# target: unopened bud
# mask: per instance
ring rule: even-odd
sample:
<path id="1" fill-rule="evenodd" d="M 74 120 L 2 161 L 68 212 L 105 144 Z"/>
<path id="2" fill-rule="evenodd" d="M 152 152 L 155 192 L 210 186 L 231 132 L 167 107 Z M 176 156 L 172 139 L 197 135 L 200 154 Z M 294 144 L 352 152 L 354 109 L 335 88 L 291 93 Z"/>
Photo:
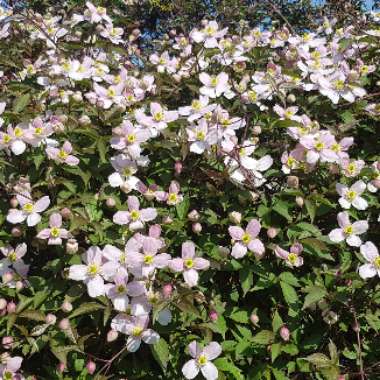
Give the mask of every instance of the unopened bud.
<path id="1" fill-rule="evenodd" d="M 114 330 L 113 331 L 112 329 L 108 331 L 107 336 L 107 342 L 111 342 L 115 341 L 118 337 L 118 332 Z"/>
<path id="2" fill-rule="evenodd" d="M 7 313 L 10 314 L 14 313 L 16 311 L 17 305 L 12 301 L 8 303 L 7 306 Z"/>
<path id="3" fill-rule="evenodd" d="M 282 326 L 280 329 L 280 334 L 281 338 L 285 341 L 289 341 L 290 337 L 290 333 L 289 329 L 285 326 Z"/>
<path id="4" fill-rule="evenodd" d="M 360 326 L 358 322 L 354 322 L 352 325 L 352 328 L 354 332 L 359 332 L 360 330 Z"/>
<path id="5" fill-rule="evenodd" d="M 7 272 L 2 275 L 2 280 L 4 284 L 8 283 L 12 281 L 14 277 L 13 278 L 13 273 L 11 272 Z"/>
<path id="6" fill-rule="evenodd" d="M 7 305 L 7 301 L 3 298 L 1 298 L 0 301 L 0 310 L 6 309 Z"/>
<path id="7" fill-rule="evenodd" d="M 20 291 L 21 290 L 24 288 L 24 285 L 22 281 L 16 281 L 15 288 L 16 286 L 16 290 Z"/>
<path id="8" fill-rule="evenodd" d="M 71 326 L 70 327 L 70 322 L 68 318 L 63 318 L 65 319 L 62 319 L 59 323 L 58 327 L 62 330 L 69 330 Z"/>
<path id="9" fill-rule="evenodd" d="M 252 201 L 256 201 L 259 197 L 259 194 L 252 191 L 250 191 L 250 196 Z"/>
<path id="10" fill-rule="evenodd" d="M 173 219 L 168 215 L 166 216 L 164 216 L 162 220 L 162 223 L 167 225 L 172 223 L 173 221 Z"/>
<path id="11" fill-rule="evenodd" d="M 197 210 L 196 211 L 195 209 L 190 212 L 189 213 L 187 216 L 188 220 L 193 222 L 197 222 L 199 220 L 200 216 L 200 215 Z"/>
<path id="12" fill-rule="evenodd" d="M 11 235 L 14 237 L 18 237 L 22 236 L 22 234 L 23 232 L 21 227 L 13 227 L 11 231 Z"/>
<path id="13" fill-rule="evenodd" d="M 74 253 L 78 252 L 79 246 L 77 241 L 75 240 L 77 239 L 68 239 L 66 243 L 66 252 L 69 254 L 76 254 Z"/>
<path id="14" fill-rule="evenodd" d="M 250 317 L 250 320 L 253 325 L 257 325 L 259 322 L 259 318 L 257 314 L 253 313 L 252 313 Z"/>
<path id="15" fill-rule="evenodd" d="M 255 126 L 252 129 L 252 133 L 257 136 L 261 134 L 262 130 L 261 126 L 257 126 L 259 125 Z"/>
<path id="16" fill-rule="evenodd" d="M 209 317 L 212 322 L 215 322 L 218 318 L 218 314 L 215 310 L 211 310 L 209 313 Z"/>
<path id="17" fill-rule="evenodd" d="M 302 208 L 304 204 L 304 200 L 301 196 L 297 196 L 296 199 L 296 204 L 301 208 Z"/>
<path id="18" fill-rule="evenodd" d="M 174 165 L 174 170 L 177 175 L 181 174 L 181 173 L 183 169 L 183 165 L 181 161 L 176 161 Z"/>
<path id="19" fill-rule="evenodd" d="M 90 360 L 89 360 L 86 365 L 87 372 L 91 375 L 96 371 L 96 365 L 94 361 Z"/>
<path id="20" fill-rule="evenodd" d="M 78 119 L 80 125 L 82 126 L 86 126 L 90 124 L 91 122 L 91 121 L 90 117 L 86 115 L 82 115 L 79 119 L 79 121 Z"/>
<path id="21" fill-rule="evenodd" d="M 123 192 L 127 194 L 131 192 L 132 191 L 132 187 L 126 182 L 124 182 L 120 187 L 120 188 Z"/>
<path id="22" fill-rule="evenodd" d="M 202 226 L 201 224 L 197 222 L 198 223 L 193 223 L 192 226 L 192 231 L 197 234 L 199 234 L 202 230 Z"/>
<path id="23" fill-rule="evenodd" d="M 177 33 L 175 29 L 171 29 L 169 32 L 169 36 L 171 37 L 175 37 Z"/>
<path id="24" fill-rule="evenodd" d="M 79 102 L 83 101 L 83 97 L 81 93 L 79 92 L 75 92 L 72 96 L 72 97 L 75 102 Z"/>
<path id="25" fill-rule="evenodd" d="M 234 211 L 230 213 L 229 214 L 229 218 L 232 223 L 239 224 L 241 223 L 242 217 L 241 213 L 237 212 L 238 211 Z"/>
<path id="26" fill-rule="evenodd" d="M 277 235 L 278 234 L 278 230 L 276 228 L 272 227 L 270 227 L 267 231 L 267 235 L 270 239 L 274 239 Z"/>
<path id="27" fill-rule="evenodd" d="M 296 100 L 296 98 L 294 94 L 288 94 L 287 99 L 288 102 L 290 103 L 294 103 Z"/>
<path id="28" fill-rule="evenodd" d="M 60 213 L 62 217 L 64 220 L 68 220 L 72 217 L 72 213 L 70 209 L 66 207 L 61 210 L 60 209 Z"/>
<path id="29" fill-rule="evenodd" d="M 115 208 L 116 203 L 115 199 L 111 197 L 109 197 L 108 199 L 107 197 L 106 203 L 107 207 L 113 208 L 114 206 Z"/>
<path id="30" fill-rule="evenodd" d="M 287 184 L 290 188 L 297 189 L 299 186 L 299 178 L 296 176 L 288 176 L 287 179 Z"/>
<path id="31" fill-rule="evenodd" d="M 380 179 L 376 179 L 372 181 L 371 180 L 371 184 L 378 189 L 380 189 Z"/>
<path id="32" fill-rule="evenodd" d="M 173 290 L 173 288 L 172 284 L 168 283 L 163 286 L 162 291 L 164 298 L 170 298 L 172 294 Z"/>
<path id="33" fill-rule="evenodd" d="M 55 324 L 57 319 L 55 315 L 51 313 L 47 314 L 45 318 L 45 322 L 50 325 L 54 325 Z"/>
<path id="34" fill-rule="evenodd" d="M 13 337 L 9 336 L 6 336 L 2 338 L 2 344 L 4 349 L 11 349 L 12 347 L 12 343 L 13 345 L 14 341 Z"/>
<path id="35" fill-rule="evenodd" d="M 12 197 L 14 198 L 11 198 L 10 202 L 10 206 L 13 208 L 16 208 L 17 207 L 19 203 L 16 197 Z"/>
<path id="36" fill-rule="evenodd" d="M 57 370 L 59 373 L 63 373 L 64 372 L 66 368 L 65 363 L 61 362 L 57 365 Z"/>
<path id="37" fill-rule="evenodd" d="M 68 301 L 64 301 L 61 306 L 61 310 L 66 313 L 68 313 L 72 311 L 73 309 L 73 305 Z"/>
<path id="38" fill-rule="evenodd" d="M 222 246 L 218 246 L 218 251 L 221 257 L 226 258 L 227 258 L 230 252 L 230 250 L 226 247 Z"/>

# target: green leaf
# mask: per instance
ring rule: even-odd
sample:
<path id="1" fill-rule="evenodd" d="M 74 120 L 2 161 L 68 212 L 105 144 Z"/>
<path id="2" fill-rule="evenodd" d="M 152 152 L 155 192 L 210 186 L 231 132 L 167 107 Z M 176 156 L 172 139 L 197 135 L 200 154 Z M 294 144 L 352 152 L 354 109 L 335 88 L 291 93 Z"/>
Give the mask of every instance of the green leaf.
<path id="1" fill-rule="evenodd" d="M 253 284 L 253 275 L 252 270 L 248 267 L 243 267 L 239 272 L 239 277 L 240 283 L 243 291 L 244 297 L 247 293 L 251 288 Z"/>
<path id="2" fill-rule="evenodd" d="M 263 330 L 261 331 L 253 337 L 252 341 L 255 343 L 262 345 L 267 345 L 269 344 L 273 341 L 274 337 L 274 333 L 272 331 L 268 330 Z"/>
<path id="3" fill-rule="evenodd" d="M 272 364 L 276 359 L 279 355 L 280 355 L 282 347 L 282 343 L 275 343 L 271 345 L 271 358 Z"/>
<path id="4" fill-rule="evenodd" d="M 30 93 L 25 93 L 27 94 L 24 94 L 19 97 L 15 98 L 14 102 L 13 103 L 13 112 L 18 113 L 19 113 L 24 110 L 24 109 L 29 103 L 31 99 L 31 97 Z"/>
<path id="5" fill-rule="evenodd" d="M 79 316 L 79 315 L 88 314 L 94 311 L 95 311 L 106 308 L 104 306 L 98 303 L 94 302 L 89 302 L 81 305 L 77 308 L 70 314 L 69 318 L 73 318 Z"/>
<path id="6" fill-rule="evenodd" d="M 292 216 L 289 214 L 290 204 L 281 200 L 276 200 L 274 205 L 272 209 L 277 213 L 285 218 L 289 222 L 293 221 L 292 220 Z"/>
<path id="7" fill-rule="evenodd" d="M 273 317 L 272 324 L 272 328 L 274 333 L 275 333 L 282 327 L 284 323 L 283 323 L 282 319 L 277 310 L 276 310 Z"/>
<path id="8" fill-rule="evenodd" d="M 285 301 L 290 305 L 296 304 L 297 303 L 299 298 L 298 297 L 297 293 L 293 287 L 287 283 L 283 281 L 280 281 L 280 284 Z"/>
<path id="9" fill-rule="evenodd" d="M 38 310 L 25 310 L 18 314 L 18 317 L 24 318 L 36 321 L 40 321 L 44 322 L 45 320 L 45 314 L 42 312 Z"/>
<path id="10" fill-rule="evenodd" d="M 316 214 L 316 206 L 314 202 L 308 199 L 305 199 L 304 203 L 309 216 L 312 223 L 314 221 Z"/>
<path id="11" fill-rule="evenodd" d="M 240 323 L 245 323 L 245 324 L 249 323 L 249 313 L 247 312 L 249 311 L 236 309 L 236 310 L 231 313 L 228 317 L 233 320 Z"/>
<path id="12" fill-rule="evenodd" d="M 313 286 L 307 289 L 308 293 L 304 301 L 303 309 L 307 309 L 306 308 L 322 299 L 327 295 L 327 291 L 323 288 L 318 286 Z"/>
<path id="13" fill-rule="evenodd" d="M 237 367 L 230 361 L 226 358 L 218 358 L 213 362 L 217 368 L 223 372 L 227 372 L 231 374 L 236 380 L 244 380 L 244 378 L 242 374 L 241 375 L 241 370 Z"/>
<path id="14" fill-rule="evenodd" d="M 180 220 L 184 220 L 186 217 L 188 213 L 190 206 L 190 201 L 189 197 L 185 196 L 182 202 L 178 203 L 176 206 L 176 211 L 178 216 Z"/>
<path id="15" fill-rule="evenodd" d="M 160 337 L 159 341 L 155 344 L 150 346 L 153 356 L 157 362 L 160 366 L 163 372 L 165 373 L 170 357 L 170 352 L 169 347 L 166 341 L 161 337 Z"/>

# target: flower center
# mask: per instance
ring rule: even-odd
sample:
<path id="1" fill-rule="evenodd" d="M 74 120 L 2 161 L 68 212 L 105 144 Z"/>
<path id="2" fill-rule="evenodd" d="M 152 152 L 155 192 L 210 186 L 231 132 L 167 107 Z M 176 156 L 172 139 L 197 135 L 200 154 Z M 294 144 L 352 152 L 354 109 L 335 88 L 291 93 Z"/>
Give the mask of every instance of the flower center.
<path id="1" fill-rule="evenodd" d="M 356 167 L 355 163 L 350 163 L 347 168 L 347 171 L 351 174 L 353 174 L 355 172 L 356 168 Z"/>
<path id="2" fill-rule="evenodd" d="M 286 113 L 284 114 L 285 118 L 289 119 L 294 116 L 294 112 L 288 110 L 284 112 Z"/>
<path id="3" fill-rule="evenodd" d="M 216 87 L 218 83 L 218 78 L 216 77 L 212 77 L 210 83 L 212 87 Z"/>
<path id="4" fill-rule="evenodd" d="M 373 263 L 376 268 L 376 269 L 380 269 L 380 255 L 378 258 L 377 256 Z"/>
<path id="5" fill-rule="evenodd" d="M 315 145 L 316 150 L 320 151 L 324 149 L 325 145 L 322 141 L 318 141 Z"/>
<path id="6" fill-rule="evenodd" d="M 4 134 L 3 137 L 3 143 L 6 144 L 10 142 L 11 138 L 8 134 Z"/>
<path id="7" fill-rule="evenodd" d="M 251 236 L 247 233 L 244 233 L 242 237 L 242 240 L 244 244 L 248 244 L 251 240 Z"/>
<path id="8" fill-rule="evenodd" d="M 132 220 L 135 221 L 139 219 L 140 215 L 139 211 L 137 210 L 132 210 L 130 214 Z"/>
<path id="9" fill-rule="evenodd" d="M 55 238 L 59 237 L 60 233 L 60 229 L 57 227 L 53 227 L 52 229 L 51 227 L 50 234 L 51 236 Z"/>
<path id="10" fill-rule="evenodd" d="M 257 101 L 257 94 L 254 90 L 250 90 L 249 92 L 248 90 L 248 97 L 251 102 L 253 102 Z"/>
<path id="11" fill-rule="evenodd" d="M 291 265 L 295 265 L 295 264 L 297 260 L 297 255 L 294 253 L 289 253 L 288 258 L 288 260 Z"/>
<path id="12" fill-rule="evenodd" d="M 200 366 L 204 366 L 207 362 L 207 360 L 206 356 L 202 354 L 203 355 L 200 355 L 198 359 L 198 363 Z"/>
<path id="13" fill-rule="evenodd" d="M 205 140 L 205 136 L 206 137 L 204 132 L 202 131 L 198 131 L 196 135 L 197 139 L 198 140 L 202 141 Z"/>
<path id="14" fill-rule="evenodd" d="M 94 275 L 98 274 L 99 270 L 99 266 L 97 264 L 93 263 L 89 265 L 87 269 L 87 273 L 91 276 L 96 276 Z"/>
<path id="15" fill-rule="evenodd" d="M 349 201 L 353 201 L 355 199 L 356 195 L 357 195 L 355 191 L 351 190 L 350 190 L 346 193 L 346 197 Z"/>
<path id="16" fill-rule="evenodd" d="M 134 143 L 136 140 L 136 135 L 134 134 L 129 134 L 127 137 L 127 141 L 130 143 Z"/>
<path id="17" fill-rule="evenodd" d="M 194 266 L 194 262 L 193 259 L 186 259 L 184 263 L 186 267 L 190 269 Z"/>
<path id="18" fill-rule="evenodd" d="M 198 100 L 194 100 L 191 105 L 192 108 L 197 111 L 200 111 L 202 108 L 201 102 Z"/>
<path id="19" fill-rule="evenodd" d="M 17 127 L 14 129 L 14 133 L 17 138 L 18 136 L 18 138 L 23 136 L 23 132 L 21 128 Z"/>
<path id="20" fill-rule="evenodd" d="M 145 255 L 144 258 L 144 264 L 149 265 L 153 263 L 153 256 L 151 255 Z"/>
<path id="21" fill-rule="evenodd" d="M 15 262 L 17 260 L 17 256 L 15 251 L 13 251 L 9 253 L 7 257 L 8 257 L 8 258 L 11 262 Z"/>
<path id="22" fill-rule="evenodd" d="M 109 88 L 107 91 L 107 96 L 111 98 L 116 96 L 116 92 L 113 88 Z"/>
<path id="23" fill-rule="evenodd" d="M 338 143 L 334 143 L 336 144 L 333 144 L 331 148 L 334 152 L 338 152 L 341 151 L 341 147 Z"/>
<path id="24" fill-rule="evenodd" d="M 5 371 L 2 376 L 3 376 L 3 379 L 6 380 L 12 380 L 13 378 L 13 374 L 11 372 L 7 371 Z"/>
<path id="25" fill-rule="evenodd" d="M 343 90 L 345 86 L 345 84 L 343 80 L 338 80 L 334 81 L 334 86 L 336 90 Z"/>
<path id="26" fill-rule="evenodd" d="M 129 177 L 133 174 L 132 173 L 131 169 L 127 167 L 128 168 L 124 168 L 123 171 L 123 175 L 127 177 Z"/>
<path id="27" fill-rule="evenodd" d="M 58 154 L 58 156 L 59 158 L 64 160 L 65 159 L 68 157 L 68 153 L 66 152 L 62 149 L 61 149 Z"/>
<path id="28" fill-rule="evenodd" d="M 34 206 L 32 203 L 28 203 L 23 206 L 23 210 L 28 213 L 29 213 L 33 212 Z"/>
<path id="29" fill-rule="evenodd" d="M 121 294 L 125 292 L 125 286 L 121 284 L 122 285 L 118 285 L 116 291 L 117 289 L 117 293 Z"/>
<path id="30" fill-rule="evenodd" d="M 162 113 L 161 111 L 156 113 L 155 113 L 153 117 L 153 118 L 156 122 L 160 122 L 163 121 L 164 117 L 163 111 Z"/>
<path id="31" fill-rule="evenodd" d="M 135 326 L 132 331 L 132 335 L 136 337 L 140 336 L 142 334 L 143 330 L 143 328 L 139 326 Z"/>
<path id="32" fill-rule="evenodd" d="M 347 235 L 351 235 L 353 233 L 353 229 L 352 225 L 349 225 L 344 228 L 344 233 Z"/>
<path id="33" fill-rule="evenodd" d="M 170 193 L 168 197 L 169 202 L 174 203 L 177 201 L 177 194 L 175 193 Z"/>

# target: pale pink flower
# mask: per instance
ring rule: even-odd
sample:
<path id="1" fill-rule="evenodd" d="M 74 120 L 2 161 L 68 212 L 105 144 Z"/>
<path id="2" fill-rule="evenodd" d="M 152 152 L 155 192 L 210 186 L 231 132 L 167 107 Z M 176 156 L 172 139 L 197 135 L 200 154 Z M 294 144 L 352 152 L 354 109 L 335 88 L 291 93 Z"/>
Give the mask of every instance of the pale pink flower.
<path id="1" fill-rule="evenodd" d="M 121 225 L 128 225 L 129 229 L 133 231 L 143 228 L 146 222 L 154 220 L 157 216 L 157 212 L 155 208 L 140 209 L 140 202 L 136 196 L 129 196 L 127 202 L 129 211 L 119 211 L 114 214 L 113 219 L 114 223 Z"/>
<path id="2" fill-rule="evenodd" d="M 337 161 L 337 154 L 331 149 L 335 143 L 335 138 L 330 132 L 326 131 L 321 131 L 315 134 L 311 134 L 301 137 L 300 140 L 301 145 L 307 149 L 306 156 L 306 162 L 312 165 L 316 164 L 319 159 L 322 162 L 333 162 Z"/>
<path id="3" fill-rule="evenodd" d="M 27 251 L 27 245 L 24 243 L 18 244 L 15 249 L 9 245 L 5 247 L 1 247 L 0 250 L 6 259 L 0 260 L 0 275 L 3 275 L 7 270 L 4 268 L 8 268 L 11 266 L 21 277 L 26 277 L 29 269 L 29 265 L 25 264 L 22 259 Z"/>
<path id="4" fill-rule="evenodd" d="M 362 160 L 355 160 L 343 159 L 341 162 L 341 166 L 346 177 L 354 177 L 358 176 L 365 165 L 365 162 Z"/>
<path id="5" fill-rule="evenodd" d="M 88 9 L 84 12 L 84 14 L 87 20 L 92 23 L 99 23 L 103 21 L 107 23 L 112 23 L 112 21 L 110 17 L 106 14 L 106 8 L 98 6 L 99 7 L 95 7 L 90 1 L 86 2 L 86 5 Z"/>
<path id="6" fill-rule="evenodd" d="M 5 361 L 0 364 L 0 379 L 5 380 L 22 380 L 25 378 L 21 375 L 16 373 L 20 369 L 23 358 L 18 356 L 12 357 L 8 356 L 5 360 Z"/>
<path id="7" fill-rule="evenodd" d="M 195 246 L 193 242 L 187 241 L 182 244 L 182 258 L 175 258 L 169 261 L 168 267 L 175 272 L 182 272 L 185 282 L 191 287 L 196 286 L 198 282 L 199 278 L 198 270 L 205 270 L 209 268 L 210 262 L 206 259 L 199 257 L 195 257 Z"/>
<path id="8" fill-rule="evenodd" d="M 370 278 L 376 276 L 376 273 L 380 278 L 380 258 L 379 253 L 377 248 L 371 241 L 367 241 L 365 244 L 361 245 L 360 250 L 361 254 L 368 263 L 360 266 L 359 271 L 359 275 L 364 279 Z"/>
<path id="9" fill-rule="evenodd" d="M 290 252 L 285 250 L 278 246 L 276 246 L 274 250 L 277 257 L 278 257 L 286 261 L 286 264 L 291 267 L 299 267 L 303 265 L 303 258 L 299 255 L 301 254 L 303 250 L 303 246 L 298 243 L 294 243 L 290 248 Z"/>
<path id="10" fill-rule="evenodd" d="M 202 154 L 206 150 L 210 150 L 212 145 L 216 144 L 218 140 L 217 129 L 215 128 L 210 128 L 207 121 L 205 119 L 201 119 L 196 125 L 192 125 L 186 128 L 186 131 L 188 135 L 188 141 L 191 142 L 190 147 L 190 151 L 198 154 Z"/>
<path id="11" fill-rule="evenodd" d="M 103 37 L 110 40 L 112 43 L 116 44 L 120 44 L 122 41 L 122 37 L 124 33 L 123 29 L 119 27 L 114 27 L 112 23 L 108 24 L 106 24 L 106 26 L 101 29 L 100 34 Z"/>
<path id="12" fill-rule="evenodd" d="M 112 157 L 110 161 L 112 166 L 116 171 L 108 176 L 108 181 L 111 187 L 123 187 L 123 190 L 130 189 L 136 189 L 139 182 L 139 179 L 134 175 L 138 169 L 136 163 L 123 154 L 119 154 L 119 155 Z"/>
<path id="13" fill-rule="evenodd" d="M 43 229 L 38 233 L 37 238 L 42 239 L 48 239 L 48 245 L 62 245 L 62 239 L 66 239 L 70 238 L 71 234 L 65 228 L 61 228 L 62 224 L 62 218 L 61 214 L 57 213 L 53 213 L 49 219 L 49 228 Z"/>
<path id="14" fill-rule="evenodd" d="M 194 41 L 198 43 L 203 42 L 206 48 L 214 48 L 218 47 L 218 39 L 222 38 L 227 32 L 227 28 L 220 30 L 217 22 L 213 20 L 212 21 L 208 21 L 206 26 L 202 30 L 194 29 L 190 32 L 190 38 Z"/>
<path id="15" fill-rule="evenodd" d="M 343 209 L 350 209 L 352 205 L 355 208 L 359 210 L 364 210 L 368 207 L 368 203 L 365 199 L 360 196 L 366 190 L 366 184 L 361 180 L 356 182 L 350 187 L 339 183 L 335 185 L 338 193 L 341 197 L 339 199 L 339 203 Z"/>
<path id="16" fill-rule="evenodd" d="M 218 371 L 215 365 L 211 361 L 217 358 L 221 354 L 222 350 L 221 346 L 216 342 L 211 342 L 206 346 L 202 349 L 196 341 L 192 341 L 188 347 L 190 355 L 194 358 L 190 360 L 182 367 L 182 372 L 186 379 L 193 379 L 201 372 L 206 380 L 216 380 L 218 377 Z"/>
<path id="17" fill-rule="evenodd" d="M 209 97 L 210 98 L 216 98 L 220 96 L 225 93 L 228 93 L 230 89 L 228 82 L 229 78 L 227 73 L 222 72 L 215 76 L 211 76 L 203 71 L 199 76 L 200 81 L 204 85 L 199 90 L 201 94 Z"/>
<path id="18" fill-rule="evenodd" d="M 233 240 L 233 247 L 231 253 L 232 256 L 237 259 L 244 257 L 247 253 L 248 250 L 254 253 L 257 258 L 262 257 L 265 251 L 265 248 L 261 240 L 257 238 L 261 229 L 261 223 L 256 219 L 252 219 L 248 224 L 246 230 L 244 230 L 240 227 L 236 226 L 231 226 L 228 228 L 230 236 Z"/>
<path id="19" fill-rule="evenodd" d="M 13 224 L 21 223 L 26 220 L 29 227 L 34 226 L 40 222 L 41 218 L 40 214 L 48 208 L 50 204 L 50 200 L 49 196 L 45 196 L 34 202 L 29 192 L 22 192 L 24 193 L 17 194 L 16 197 L 20 205 L 21 209 L 10 209 L 7 216 L 7 221 Z"/>
<path id="20" fill-rule="evenodd" d="M 46 152 L 49 158 L 57 162 L 58 163 L 64 163 L 70 166 L 77 166 L 79 163 L 79 159 L 71 154 L 73 149 L 71 144 L 69 141 L 65 141 L 61 148 L 49 147 L 46 148 Z"/>

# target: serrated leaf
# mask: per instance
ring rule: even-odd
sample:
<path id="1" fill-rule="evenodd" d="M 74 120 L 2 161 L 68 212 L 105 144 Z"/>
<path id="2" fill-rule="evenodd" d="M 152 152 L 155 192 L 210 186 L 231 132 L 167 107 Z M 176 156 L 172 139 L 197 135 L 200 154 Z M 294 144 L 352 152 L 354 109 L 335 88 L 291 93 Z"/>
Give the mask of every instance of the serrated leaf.
<path id="1" fill-rule="evenodd" d="M 324 288 L 317 286 L 313 286 L 308 289 L 308 293 L 304 301 L 303 309 L 305 309 L 314 303 L 315 303 L 322 299 L 326 296 L 327 292 Z"/>
<path id="2" fill-rule="evenodd" d="M 70 319 L 84 314 L 88 314 L 94 311 L 95 311 L 106 308 L 104 306 L 98 303 L 94 302 L 89 302 L 81 305 L 72 312 L 69 317 Z"/>
<path id="3" fill-rule="evenodd" d="M 263 345 L 266 345 L 271 344 L 274 338 L 274 334 L 272 331 L 268 330 L 263 330 L 261 331 L 253 337 L 252 341 L 255 343 Z"/>
<path id="4" fill-rule="evenodd" d="M 153 356 L 157 362 L 160 366 L 163 372 L 165 373 L 170 357 L 170 352 L 169 347 L 166 341 L 161 337 L 160 337 L 159 341 L 155 344 L 150 346 Z"/>

